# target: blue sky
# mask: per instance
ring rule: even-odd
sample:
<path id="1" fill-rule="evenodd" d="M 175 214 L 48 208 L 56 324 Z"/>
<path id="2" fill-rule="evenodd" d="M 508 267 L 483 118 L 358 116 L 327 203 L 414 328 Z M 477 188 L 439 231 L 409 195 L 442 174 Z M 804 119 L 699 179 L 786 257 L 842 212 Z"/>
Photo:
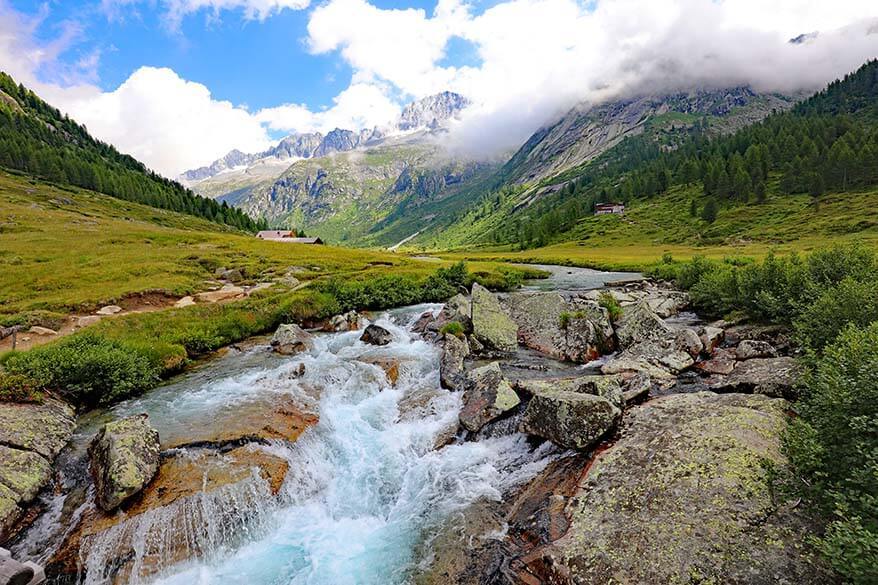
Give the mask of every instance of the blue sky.
<path id="1" fill-rule="evenodd" d="M 381 127 L 393 121 L 407 102 L 447 89 L 465 95 L 472 103 L 445 139 L 453 152 L 476 157 L 505 157 L 533 132 L 577 104 L 590 104 L 643 91 L 749 84 L 758 89 L 774 91 L 813 89 L 878 55 L 878 3 L 873 0 L 501 0 L 0 0 L 0 67 L 88 127 L 91 132 L 169 176 L 209 163 L 234 148 L 256 153 L 288 133 Z M 789 45 L 789 38 L 814 30 L 821 33 L 804 45 Z"/>
<path id="2" fill-rule="evenodd" d="M 13 0 L 11 5 L 22 13 L 34 15 L 46 14 L 36 31 L 36 37 L 48 43 L 62 34 L 65 27 L 75 23 L 81 28 L 78 40 L 70 50 L 61 55 L 61 60 L 71 65 L 94 54 L 100 55 L 95 82 L 106 91 L 114 90 L 141 66 L 169 67 L 186 79 L 206 85 L 217 98 L 259 109 L 289 102 L 304 103 L 313 108 L 329 106 L 333 97 L 349 84 L 352 70 L 344 61 L 333 55 L 310 55 L 305 42 L 308 12 L 296 10 L 283 10 L 264 20 L 246 19 L 243 8 L 224 11 L 217 16 L 206 10 L 187 15 L 177 30 L 171 30 L 161 6 L 146 4 L 124 8 L 120 17 L 110 17 L 101 7 L 101 2 L 58 0 L 47 3 L 48 10 L 32 0 Z M 51 71 L 42 74 L 50 81 Z"/>

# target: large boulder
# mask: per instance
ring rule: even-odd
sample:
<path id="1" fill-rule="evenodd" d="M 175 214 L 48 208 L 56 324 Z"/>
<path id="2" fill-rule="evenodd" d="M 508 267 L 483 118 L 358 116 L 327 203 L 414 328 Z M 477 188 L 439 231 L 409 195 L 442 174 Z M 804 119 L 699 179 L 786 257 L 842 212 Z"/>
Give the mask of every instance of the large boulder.
<path id="1" fill-rule="evenodd" d="M 383 346 L 389 344 L 393 338 L 391 332 L 381 326 L 374 324 L 368 325 L 359 339 L 365 343 L 378 346 Z"/>
<path id="2" fill-rule="evenodd" d="M 505 299 L 505 307 L 517 326 L 519 343 L 555 358 L 587 363 L 613 348 L 613 329 L 606 311 L 592 300 L 580 299 L 567 300 L 558 293 L 546 292 L 542 293 L 512 293 Z"/>
<path id="3" fill-rule="evenodd" d="M 750 392 L 775 397 L 781 397 L 792 399 L 796 397 L 796 392 L 795 388 L 802 374 L 802 369 L 795 359 L 787 357 L 777 358 L 755 358 L 737 363 L 731 373 L 723 379 L 713 384 L 710 389 L 719 392 Z"/>
<path id="4" fill-rule="evenodd" d="M 472 370 L 467 376 L 463 398 L 463 405 L 459 415 L 459 420 L 463 427 L 472 432 L 477 432 L 486 424 L 518 406 L 520 399 L 503 375 L 497 362 Z"/>
<path id="5" fill-rule="evenodd" d="M 57 455 L 70 439 L 75 428 L 75 416 L 73 410 L 64 402 L 47 397 L 41 404 L 25 404 L 0 402 L 0 542 L 7 540 L 16 530 L 23 527 L 21 520 L 26 508 L 52 479 L 51 464 Z"/>
<path id="6" fill-rule="evenodd" d="M 102 427 L 89 446 L 89 455 L 91 459 L 91 470 L 96 490 L 96 500 L 101 509 L 108 511 L 114 510 L 130 497 L 140 492 L 152 479 L 158 470 L 160 451 L 159 433 L 149 424 L 148 415 L 142 414 L 124 418 L 108 423 Z"/>
<path id="7" fill-rule="evenodd" d="M 27 404 L 0 402 L 0 444 L 24 450 L 33 451 L 51 461 L 68 442 L 75 428 L 76 421 L 73 409 L 62 401 L 52 398 L 47 398 L 40 404 Z"/>
<path id="8" fill-rule="evenodd" d="M 621 439 L 597 457 L 566 507 L 571 523 L 562 538 L 523 559 L 547 583 L 722 583 L 732 585 L 765 585 L 781 583 L 835 583 L 807 541 L 812 529 L 803 509 L 785 500 L 772 488 L 769 467 L 782 468 L 786 465 L 781 438 L 786 425 L 785 401 L 762 396 L 703 393 L 670 395 L 631 410 L 621 430 Z"/>
<path id="9" fill-rule="evenodd" d="M 461 339 L 451 334 L 446 334 L 444 340 L 441 358 L 440 359 L 440 383 L 445 388 L 455 390 L 459 390 L 465 381 L 464 360 L 469 354 L 469 347 L 465 338 Z"/>
<path id="10" fill-rule="evenodd" d="M 594 445 L 616 425 L 621 417 L 621 410 L 605 398 L 591 394 L 560 389 L 544 389 L 532 397 L 527 406 L 521 425 L 522 432 L 549 440 L 562 447 L 576 449 L 585 449 Z"/>
<path id="11" fill-rule="evenodd" d="M 474 282 L 472 289 L 472 324 L 475 337 L 493 349 L 504 351 L 514 351 L 517 347 L 517 326 L 503 310 L 497 298 L 483 287 Z"/>
<path id="12" fill-rule="evenodd" d="M 671 333 L 671 329 L 652 309 L 648 303 L 642 301 L 625 309 L 621 318 L 617 323 L 615 331 L 619 348 L 624 350 L 634 345 L 650 341 L 667 338 Z"/>
<path id="13" fill-rule="evenodd" d="M 295 324 L 284 324 L 279 326 L 271 340 L 270 345 L 274 351 L 283 355 L 294 355 L 311 349 L 313 342 L 313 336 Z"/>

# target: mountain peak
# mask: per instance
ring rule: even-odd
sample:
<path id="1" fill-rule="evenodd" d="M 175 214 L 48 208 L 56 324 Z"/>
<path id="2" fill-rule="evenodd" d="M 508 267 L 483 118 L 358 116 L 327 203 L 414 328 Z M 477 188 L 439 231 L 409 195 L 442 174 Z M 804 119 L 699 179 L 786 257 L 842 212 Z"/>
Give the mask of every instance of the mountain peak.
<path id="1" fill-rule="evenodd" d="M 422 129 L 435 129 L 467 107 L 470 103 L 468 99 L 461 95 L 450 91 L 443 91 L 408 104 L 404 109 L 397 124 L 399 130 L 404 131 Z"/>

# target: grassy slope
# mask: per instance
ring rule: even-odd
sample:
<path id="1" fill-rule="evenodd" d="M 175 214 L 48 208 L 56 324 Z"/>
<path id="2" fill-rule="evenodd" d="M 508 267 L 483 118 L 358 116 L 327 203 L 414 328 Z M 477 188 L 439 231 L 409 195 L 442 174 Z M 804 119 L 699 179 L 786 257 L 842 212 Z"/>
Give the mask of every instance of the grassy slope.
<path id="1" fill-rule="evenodd" d="M 63 311 L 86 309 L 133 293 L 151 290 L 163 290 L 179 295 L 203 289 L 217 266 L 241 268 L 250 278 L 265 278 L 282 273 L 291 266 L 307 267 L 304 278 L 333 274 L 361 273 L 375 267 L 397 271 L 424 271 L 426 265 L 397 255 L 345 248 L 305 246 L 264 242 L 196 218 L 123 201 L 85 190 L 60 188 L 19 176 L 0 172 L 0 291 L 0 316 L 36 309 Z"/>
<path id="2" fill-rule="evenodd" d="M 641 269 L 659 260 L 666 252 L 681 260 L 696 255 L 720 258 L 730 256 L 764 256 L 769 250 L 788 251 L 807 251 L 829 243 L 856 239 L 878 248 L 878 191 L 823 195 L 815 207 L 809 195 L 780 196 L 772 193 L 764 204 L 739 205 L 721 210 L 713 225 L 690 216 L 690 202 L 693 197 L 703 204 L 699 187 L 676 187 L 664 195 L 652 199 L 632 201 L 624 217 L 604 216 L 584 218 L 571 233 L 561 236 L 569 241 L 531 250 L 517 251 L 502 248 L 458 251 L 446 255 L 450 258 L 506 259 L 528 262 L 556 263 L 613 269 Z M 773 192 L 776 185 L 769 185 L 769 193 Z"/>

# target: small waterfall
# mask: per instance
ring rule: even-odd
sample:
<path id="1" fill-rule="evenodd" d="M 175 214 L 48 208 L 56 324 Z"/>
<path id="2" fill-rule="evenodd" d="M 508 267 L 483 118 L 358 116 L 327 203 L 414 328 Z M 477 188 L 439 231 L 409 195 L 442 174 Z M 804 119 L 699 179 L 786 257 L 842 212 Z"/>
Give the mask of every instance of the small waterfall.
<path id="1" fill-rule="evenodd" d="M 244 480 L 178 500 L 169 505 L 137 515 L 93 536 L 84 538 L 79 551 L 81 572 L 78 580 L 84 585 L 100 585 L 119 581 L 135 585 L 151 581 L 157 576 L 167 573 L 169 568 L 184 559 L 198 559 L 206 562 L 215 561 L 232 552 L 240 544 L 257 538 L 264 534 L 276 509 L 267 481 L 254 470 L 252 476 Z"/>

